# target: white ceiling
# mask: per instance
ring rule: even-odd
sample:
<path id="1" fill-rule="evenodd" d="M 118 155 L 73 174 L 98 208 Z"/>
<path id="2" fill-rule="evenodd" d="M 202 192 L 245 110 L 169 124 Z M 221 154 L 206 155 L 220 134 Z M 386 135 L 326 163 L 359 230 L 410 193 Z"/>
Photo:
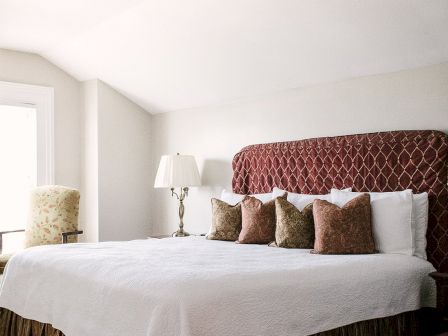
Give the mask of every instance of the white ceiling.
<path id="1" fill-rule="evenodd" d="M 0 0 L 0 47 L 39 53 L 80 80 L 100 78 L 152 113 L 156 113 L 224 103 L 241 98 L 267 94 L 272 92 L 361 76 L 395 71 L 448 61 L 448 0 L 157 0 Z"/>

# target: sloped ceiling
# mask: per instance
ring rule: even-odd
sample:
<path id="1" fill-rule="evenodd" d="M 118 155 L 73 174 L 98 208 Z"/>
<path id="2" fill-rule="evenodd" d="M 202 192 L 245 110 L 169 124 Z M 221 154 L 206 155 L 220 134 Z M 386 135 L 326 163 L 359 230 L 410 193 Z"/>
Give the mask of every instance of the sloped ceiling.
<path id="1" fill-rule="evenodd" d="M 444 0 L 167 0 L 38 0 L 0 0 L 0 47 L 39 53 L 81 81 L 96 78 L 103 80 L 152 113 L 156 113 L 224 103 L 242 98 L 267 94 L 278 91 L 355 77 L 395 71 L 448 61 L 448 1 Z"/>

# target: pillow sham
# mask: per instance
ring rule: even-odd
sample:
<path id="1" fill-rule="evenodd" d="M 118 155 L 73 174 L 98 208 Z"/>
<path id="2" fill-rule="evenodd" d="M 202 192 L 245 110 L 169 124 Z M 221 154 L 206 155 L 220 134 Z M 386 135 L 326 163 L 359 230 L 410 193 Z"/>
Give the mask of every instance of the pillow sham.
<path id="1" fill-rule="evenodd" d="M 265 203 L 254 197 L 250 196 L 246 196 L 241 203 L 242 221 L 242 228 L 238 238 L 238 243 L 247 244 L 263 244 L 271 242 L 275 239 L 276 218 L 275 209 L 275 200 L 271 200 Z M 286 198 L 286 194 L 280 197 Z"/>
<path id="2" fill-rule="evenodd" d="M 221 194 L 221 200 L 231 205 L 235 205 L 240 202 L 244 199 L 246 195 L 238 194 L 231 192 L 228 191 L 224 189 Z M 258 199 L 265 203 L 272 199 L 272 193 L 261 193 L 263 194 L 258 194 L 248 195 Z"/>
<path id="3" fill-rule="evenodd" d="M 330 202 L 331 200 L 331 193 L 322 195 L 301 194 L 297 193 L 288 192 L 287 191 L 274 187 L 272 193 L 272 199 L 283 195 L 287 192 L 287 200 L 291 203 L 297 208 L 301 211 L 308 205 L 312 203 L 316 199 L 326 200 Z M 346 191 L 351 191 L 351 188 L 347 188 Z"/>
<path id="4" fill-rule="evenodd" d="M 236 241 L 238 237 L 241 230 L 241 204 L 239 203 L 236 205 L 230 205 L 223 201 L 213 198 L 211 199 L 212 207 L 212 223 L 209 232 L 206 236 L 206 239 L 213 240 Z"/>
<path id="5" fill-rule="evenodd" d="M 282 197 L 275 198 L 276 227 L 275 232 L 275 245 L 279 247 L 310 249 L 314 247 L 314 232 L 313 209 L 313 205 L 309 204 L 301 211 L 286 199 Z"/>
<path id="6" fill-rule="evenodd" d="M 372 229 L 377 250 L 382 253 L 393 253 L 409 255 L 413 255 L 414 251 L 413 244 L 413 238 L 411 221 L 412 217 L 412 200 L 413 198 L 411 189 L 406 191 L 381 193 L 382 192 L 370 192 L 372 220 Z M 348 192 L 331 189 L 332 203 L 341 207 L 354 198 L 364 194 L 359 192 Z"/>
<path id="7" fill-rule="evenodd" d="M 315 200 L 313 204 L 313 210 L 315 229 L 315 238 L 314 249 L 310 252 L 321 254 L 367 254 L 375 252 L 375 245 L 372 231 L 370 198 L 369 194 L 362 194 L 349 201 L 341 208 L 325 200 Z"/>
<path id="8" fill-rule="evenodd" d="M 426 248 L 427 246 L 426 235 L 428 223 L 428 215 L 429 205 L 428 194 L 426 192 L 418 194 L 413 194 L 412 219 L 412 224 L 414 227 L 415 234 L 414 236 L 415 250 L 414 255 L 423 259 L 427 260 Z"/>

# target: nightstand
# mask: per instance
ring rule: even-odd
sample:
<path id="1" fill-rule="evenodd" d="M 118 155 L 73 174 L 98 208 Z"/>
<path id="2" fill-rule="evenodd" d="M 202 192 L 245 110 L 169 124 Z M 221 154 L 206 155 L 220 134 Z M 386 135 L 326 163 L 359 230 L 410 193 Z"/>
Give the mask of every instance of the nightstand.
<path id="1" fill-rule="evenodd" d="M 151 238 L 162 239 L 165 238 L 170 238 L 173 236 L 171 235 L 163 234 L 161 235 L 152 235 L 148 237 Z"/>
<path id="2" fill-rule="evenodd" d="M 448 273 L 433 272 L 428 275 L 436 281 L 437 293 L 437 310 L 440 317 L 440 330 L 444 332 L 442 335 L 448 335 L 448 277 Z"/>
<path id="3" fill-rule="evenodd" d="M 152 235 L 147 238 L 154 238 L 158 239 L 171 238 L 175 236 L 168 234 L 163 234 L 159 235 Z M 207 233 L 204 233 L 200 234 L 190 234 L 190 236 L 205 236 L 206 234 Z M 182 238 L 181 236 L 180 238 Z"/>

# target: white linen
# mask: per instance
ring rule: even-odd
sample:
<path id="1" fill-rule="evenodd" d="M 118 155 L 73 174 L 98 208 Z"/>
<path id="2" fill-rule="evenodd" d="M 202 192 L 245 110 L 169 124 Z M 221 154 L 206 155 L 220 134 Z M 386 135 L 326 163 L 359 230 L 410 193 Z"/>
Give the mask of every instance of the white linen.
<path id="1" fill-rule="evenodd" d="M 287 200 L 291 203 L 297 208 L 301 211 L 308 205 L 312 203 L 315 199 L 325 200 L 331 202 L 331 193 L 321 195 L 303 194 L 295 193 L 280 189 L 281 188 L 274 187 L 272 193 L 272 199 L 284 195 L 285 192 L 287 192 Z M 352 191 L 351 187 L 343 190 L 346 191 Z"/>
<path id="2" fill-rule="evenodd" d="M 412 222 L 415 228 L 415 233 L 414 240 L 415 250 L 414 255 L 426 260 L 427 258 L 426 250 L 427 244 L 426 235 L 428 223 L 428 211 L 429 205 L 428 194 L 425 192 L 418 194 L 413 194 Z"/>
<path id="3" fill-rule="evenodd" d="M 372 221 L 372 228 L 376 249 L 382 253 L 394 253 L 410 255 L 414 255 L 414 243 L 415 229 L 412 224 L 413 195 L 411 190 L 406 190 L 397 192 L 367 192 L 370 194 Z M 354 198 L 364 193 L 362 192 L 349 192 L 333 189 L 331 191 L 332 202 L 338 206 L 341 207 Z"/>
<path id="4" fill-rule="evenodd" d="M 316 199 L 325 200 L 330 202 L 331 200 L 331 194 L 317 195 L 303 194 L 288 192 L 284 190 L 274 187 L 272 194 L 272 199 L 276 199 L 274 198 L 281 196 L 286 192 L 288 193 L 287 198 L 288 201 L 301 211 L 309 204 L 310 204 Z"/>
<path id="5" fill-rule="evenodd" d="M 34 247 L 15 255 L 8 264 L 0 294 L 0 306 L 12 310 L 23 317 L 49 323 L 69 336 L 206 336 L 263 335 L 294 336 L 312 334 L 362 320 L 382 317 L 417 309 L 423 306 L 434 306 L 434 282 L 426 275 L 434 269 L 430 263 L 417 257 L 394 254 L 348 255 L 314 255 L 307 250 L 274 248 L 263 245 L 236 244 L 232 242 L 210 241 L 200 237 L 153 239 L 125 242 L 110 242 L 95 244 L 75 244 Z"/>
<path id="6" fill-rule="evenodd" d="M 246 195 L 233 193 L 224 189 L 221 194 L 221 200 L 231 205 L 235 205 L 243 200 Z M 258 199 L 264 203 L 271 200 L 272 198 L 272 193 L 265 193 L 261 194 L 257 194 L 249 195 Z"/>

